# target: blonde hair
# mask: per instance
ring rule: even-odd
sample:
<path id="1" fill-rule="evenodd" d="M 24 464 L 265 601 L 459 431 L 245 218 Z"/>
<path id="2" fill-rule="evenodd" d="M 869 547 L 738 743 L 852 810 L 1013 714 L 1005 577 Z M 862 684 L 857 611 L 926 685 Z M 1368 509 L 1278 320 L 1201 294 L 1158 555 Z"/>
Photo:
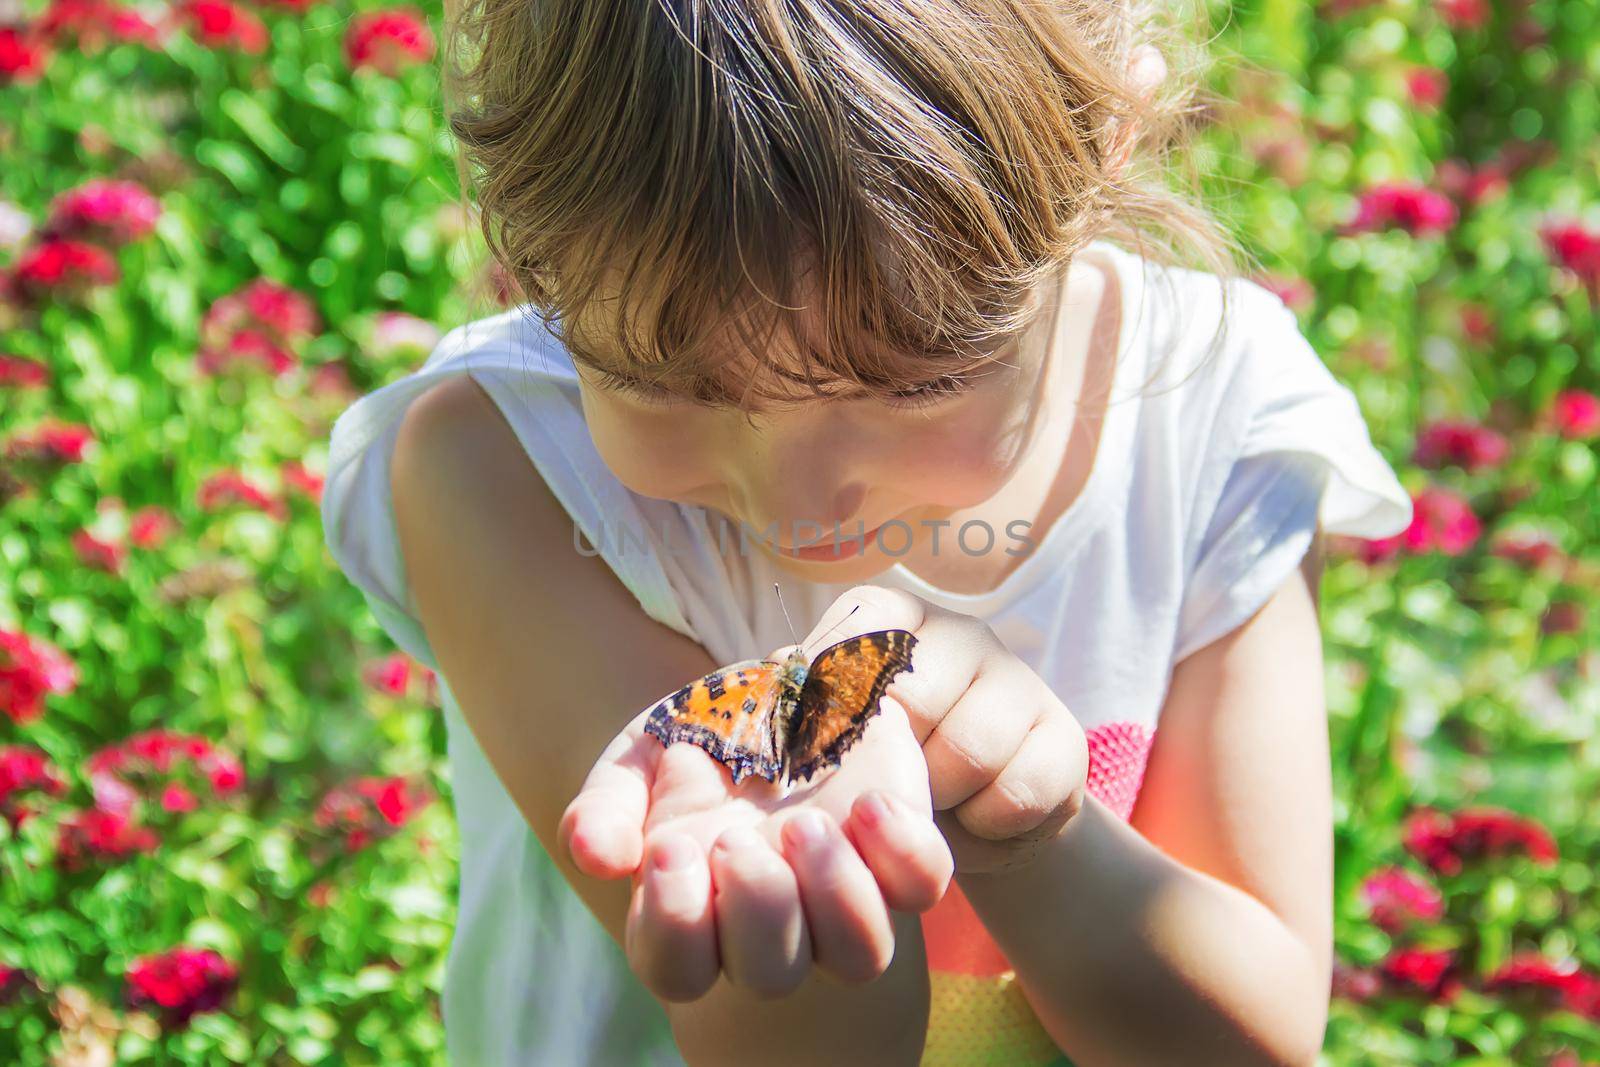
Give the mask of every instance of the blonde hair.
<path id="1" fill-rule="evenodd" d="M 1117 0 L 463 0 L 450 19 L 445 53 L 447 94 L 464 190 L 475 187 L 483 233 L 492 257 L 578 362 L 605 372 L 621 369 L 663 391 L 715 403 L 731 399 L 716 371 L 739 353 L 764 354 L 781 327 L 800 355 L 798 367 L 745 376 L 742 396 L 792 397 L 796 383 L 821 396 L 818 373 L 882 396 L 996 359 L 1034 314 L 1030 297 L 1092 239 L 1109 238 L 1152 262 L 1198 267 L 1223 279 L 1237 274 L 1242 252 L 1202 204 L 1186 151 L 1202 111 L 1205 49 L 1174 10 Z M 1158 47 L 1170 73 L 1152 92 L 1130 79 L 1129 54 L 1146 41 Z M 575 336 L 577 321 L 614 323 L 614 337 Z M 800 308 L 802 280 L 814 275 L 817 304 Z M 613 314 L 586 315 L 597 301 L 618 303 Z M 1203 0 L 1186 0 L 1199 24 L 1207 19 Z"/>

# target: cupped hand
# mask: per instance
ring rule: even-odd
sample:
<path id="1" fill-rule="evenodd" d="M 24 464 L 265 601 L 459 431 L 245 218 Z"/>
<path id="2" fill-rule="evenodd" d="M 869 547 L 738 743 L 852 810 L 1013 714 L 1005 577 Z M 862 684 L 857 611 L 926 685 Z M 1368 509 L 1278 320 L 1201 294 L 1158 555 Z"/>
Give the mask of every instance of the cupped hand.
<path id="1" fill-rule="evenodd" d="M 683 1002 L 705 995 L 720 976 L 763 997 L 780 997 L 794 991 L 814 967 L 845 983 L 867 982 L 885 972 L 895 951 L 889 910 L 923 912 L 939 901 L 954 871 L 950 851 L 933 820 L 927 765 L 904 709 L 887 696 L 857 742 L 845 753 L 840 766 L 792 787 L 787 797 L 779 786 L 753 775 L 735 786 L 726 767 L 685 741 L 666 747 L 643 731 L 647 713 L 641 713 L 603 752 L 560 822 L 560 839 L 580 871 L 601 879 L 631 877 L 634 887 L 625 933 L 625 950 L 634 974 L 660 999 Z"/>

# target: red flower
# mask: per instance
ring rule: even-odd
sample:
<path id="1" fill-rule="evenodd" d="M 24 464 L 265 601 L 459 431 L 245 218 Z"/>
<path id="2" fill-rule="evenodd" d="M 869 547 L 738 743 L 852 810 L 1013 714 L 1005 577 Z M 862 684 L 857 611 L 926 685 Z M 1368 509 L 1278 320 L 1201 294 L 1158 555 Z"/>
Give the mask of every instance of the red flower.
<path id="1" fill-rule="evenodd" d="M 1452 463 L 1470 472 L 1474 472 L 1498 466 L 1507 458 L 1509 447 L 1506 438 L 1488 427 L 1466 420 L 1440 420 L 1425 426 L 1419 433 L 1412 461 L 1420 466 L 1435 469 Z"/>
<path id="2" fill-rule="evenodd" d="M 352 20 L 345 39 L 345 52 L 348 63 L 354 69 L 369 67 L 391 76 L 407 65 L 431 61 L 434 50 L 434 41 L 423 14 L 415 8 L 402 7 L 358 14 Z"/>
<path id="3" fill-rule="evenodd" d="M 136 824 L 127 812 L 91 808 L 70 813 L 58 826 L 57 848 L 58 858 L 67 870 L 79 870 L 90 860 L 115 861 L 124 859 L 138 853 L 154 851 L 161 843 L 152 829 Z"/>
<path id="4" fill-rule="evenodd" d="M 86 765 L 98 789 L 102 784 L 112 790 L 132 788 L 132 783 L 148 786 L 155 783 L 169 789 L 175 784 L 187 794 L 188 788 L 171 777 L 186 767 L 192 768 L 209 782 L 214 793 L 220 795 L 239 790 L 244 782 L 242 766 L 234 754 L 201 736 L 157 728 L 129 736 L 119 743 L 104 747 L 90 756 Z M 168 801 L 182 802 L 181 794 L 162 794 L 162 806 L 177 811 Z"/>
<path id="5" fill-rule="evenodd" d="M 61 795 L 66 787 L 56 768 L 43 751 L 30 746 L 15 745 L 0 747 L 0 813 L 18 827 L 35 812 L 19 801 L 19 794 L 34 792 L 55 796 Z"/>
<path id="6" fill-rule="evenodd" d="M 1393 992 L 1423 995 L 1436 1002 L 1445 1002 L 1454 998 L 1461 985 L 1457 972 L 1455 954 L 1448 950 L 1429 950 L 1417 948 L 1407 948 L 1394 951 L 1381 963 L 1379 970 L 1386 986 Z"/>
<path id="7" fill-rule="evenodd" d="M 1510 533 L 1497 535 L 1490 549 L 1493 555 L 1531 569 L 1537 569 L 1544 566 L 1552 560 L 1559 560 L 1564 558 L 1558 544 L 1547 535 L 1536 532 L 1517 534 Z"/>
<path id="8" fill-rule="evenodd" d="M 198 493 L 198 504 L 204 510 L 211 511 L 235 505 L 256 509 L 276 518 L 284 518 L 285 510 L 281 502 L 237 472 L 223 471 L 209 477 L 202 485 Z"/>
<path id="9" fill-rule="evenodd" d="M 145 549 L 156 547 L 165 542 L 178 528 L 177 520 L 170 510 L 158 505 L 151 505 L 142 508 L 132 514 L 129 520 L 129 540 L 134 546 Z"/>
<path id="10" fill-rule="evenodd" d="M 14 269 L 14 281 L 25 294 L 36 294 L 51 291 L 80 292 L 88 287 L 113 283 L 119 278 L 116 262 L 107 252 L 97 246 L 76 240 L 63 238 L 48 238 L 23 253 Z"/>
<path id="11" fill-rule="evenodd" d="M 1587 440 L 1600 435 L 1600 396 L 1583 390 L 1571 389 L 1557 394 L 1546 413 L 1546 419 L 1561 436 L 1573 440 Z"/>
<path id="12" fill-rule="evenodd" d="M 45 697 L 50 694 L 63 695 L 71 693 L 78 684 L 78 673 L 75 664 L 60 650 L 45 640 L 14 631 L 0 630 L 0 711 L 20 725 L 42 716 Z"/>
<path id="13" fill-rule="evenodd" d="M 1573 961 L 1553 962 L 1536 953 L 1524 953 L 1515 956 L 1486 979 L 1485 987 L 1488 991 L 1502 993 L 1525 993 L 1544 998 L 1554 1004 L 1569 1005 L 1583 996 L 1593 979 L 1579 969 Z"/>
<path id="14" fill-rule="evenodd" d="M 165 811 L 173 813 L 184 813 L 194 810 L 198 807 L 199 802 L 195 795 L 183 784 L 176 782 L 171 782 L 163 789 L 160 799 L 161 806 Z"/>
<path id="15" fill-rule="evenodd" d="M 390 835 L 411 820 L 417 812 L 431 801 L 431 794 L 426 788 L 403 777 L 364 777 L 329 790 L 315 811 L 314 820 L 319 827 L 343 832 L 346 850 L 354 853 L 377 838 Z"/>
<path id="16" fill-rule="evenodd" d="M 37 24 L 37 29 L 58 43 L 72 41 L 82 52 L 93 53 L 110 43 L 127 42 L 158 49 L 163 43 L 163 32 L 133 9 L 105 0 L 55 0 Z"/>
<path id="17" fill-rule="evenodd" d="M 85 457 L 85 449 L 94 439 L 92 432 L 87 426 L 47 420 L 12 437 L 8 443 L 5 453 L 6 458 L 16 462 L 31 462 L 52 466 L 81 462 Z"/>
<path id="18" fill-rule="evenodd" d="M 347 401 L 355 398 L 357 393 L 346 366 L 342 361 L 320 364 L 311 375 L 308 385 L 308 391 L 314 396 L 331 398 L 336 401 Z"/>
<path id="19" fill-rule="evenodd" d="M 325 480 L 323 474 L 307 469 L 300 461 L 288 461 L 281 469 L 281 476 L 285 486 L 294 490 L 314 501 L 320 501 Z"/>
<path id="20" fill-rule="evenodd" d="M 1457 221 L 1457 208 L 1444 194 L 1419 185 L 1399 183 L 1385 183 L 1372 188 L 1361 194 L 1356 214 L 1344 229 L 1344 233 L 1359 233 L 1394 228 L 1399 228 L 1417 237 L 1447 232 Z"/>
<path id="21" fill-rule="evenodd" d="M 130 964 L 126 973 L 128 1006 L 135 1009 L 153 1008 L 160 1012 L 164 1025 L 170 1028 L 185 1027 L 194 1015 L 218 1010 L 237 986 L 239 974 L 236 966 L 213 950 L 180 945 L 166 952 L 139 957 Z"/>
<path id="22" fill-rule="evenodd" d="M 1373 922 L 1385 930 L 1396 932 L 1412 921 L 1436 921 L 1444 916 L 1444 899 L 1439 890 L 1428 881 L 1401 868 L 1391 867 L 1374 872 L 1362 885 L 1362 894 Z"/>
<path id="23" fill-rule="evenodd" d="M 1445 72 L 1437 68 L 1425 66 L 1417 66 L 1408 71 L 1406 77 L 1407 90 L 1411 101 L 1416 106 L 1430 110 L 1436 109 L 1442 104 L 1448 91 L 1449 81 Z"/>
<path id="24" fill-rule="evenodd" d="M 197 42 L 209 48 L 229 48 L 252 54 L 264 52 L 269 40 L 267 29 L 260 19 L 247 10 L 226 0 L 185 0 L 178 9 L 179 17 L 187 23 Z"/>
<path id="25" fill-rule="evenodd" d="M 127 550 L 125 545 L 97 537 L 85 527 L 74 532 L 71 538 L 71 544 L 81 562 L 88 566 L 114 574 L 120 574 L 124 566 Z"/>
<path id="26" fill-rule="evenodd" d="M 1600 231 L 1592 231 L 1577 222 L 1549 223 L 1539 233 L 1549 255 L 1561 266 L 1582 276 L 1592 276 L 1600 273 Z"/>
<path id="27" fill-rule="evenodd" d="M 1460 315 L 1462 331 L 1468 340 L 1478 344 L 1486 344 L 1492 342 L 1496 333 L 1490 309 L 1480 304 L 1467 303 L 1461 306 Z"/>
<path id="28" fill-rule="evenodd" d="M 23 969 L 0 964 L 0 1005 L 12 1003 L 26 990 L 36 991 L 40 988 L 36 979 Z"/>
<path id="29" fill-rule="evenodd" d="M 297 291 L 264 278 L 258 278 L 234 294 L 253 321 L 287 341 L 292 341 L 312 337 L 320 329 L 321 321 L 312 301 Z"/>
<path id="30" fill-rule="evenodd" d="M 42 388 L 50 381 L 51 375 L 48 367 L 42 363 L 19 356 L 0 354 L 0 387 L 13 387 L 25 389 Z"/>
<path id="31" fill-rule="evenodd" d="M 1487 0 L 1439 0 L 1438 9 L 1445 22 L 1453 28 L 1460 29 L 1474 29 L 1482 27 L 1488 20 L 1490 11 Z"/>
<path id="32" fill-rule="evenodd" d="M 295 357 L 262 332 L 251 329 L 241 329 L 230 337 L 221 349 L 211 348 L 203 349 L 197 359 L 200 372 L 209 375 L 220 375 L 236 367 L 252 367 L 264 370 L 276 378 L 291 372 L 299 364 Z"/>
<path id="33" fill-rule="evenodd" d="M 153 231 L 161 213 L 160 202 L 137 182 L 95 179 L 59 195 L 52 203 L 47 226 L 59 235 L 98 235 L 115 243 L 125 243 L 148 235 Z"/>
<path id="34" fill-rule="evenodd" d="M 367 685 L 381 692 L 396 696 L 404 696 L 408 690 L 413 660 L 403 652 L 395 652 L 383 658 L 368 664 L 363 673 L 363 678 Z"/>
<path id="35" fill-rule="evenodd" d="M 1413 520 L 1406 531 L 1389 537 L 1362 541 L 1358 554 L 1365 563 L 1372 564 L 1385 561 L 1404 551 L 1414 554 L 1424 554 L 1435 551 L 1451 556 L 1461 555 L 1476 542 L 1481 532 L 1481 523 L 1463 498 L 1445 489 L 1432 487 L 1413 495 Z"/>
<path id="36" fill-rule="evenodd" d="M 1501 809 L 1481 807 L 1449 813 L 1423 808 L 1409 816 L 1403 828 L 1404 845 L 1408 852 L 1436 872 L 1449 875 L 1459 873 L 1465 861 L 1519 854 L 1526 855 L 1539 864 L 1552 864 L 1558 857 L 1557 845 L 1550 833 L 1537 823 Z"/>
<path id="37" fill-rule="evenodd" d="M 1569 600 L 1563 600 L 1550 603 L 1540 620 L 1541 632 L 1547 635 L 1578 633 L 1584 629 L 1587 615 L 1584 605 L 1578 602 Z"/>
<path id="38" fill-rule="evenodd" d="M 48 51 L 44 42 L 35 35 L 14 27 L 2 27 L 0 31 L 0 84 L 35 82 L 40 77 L 48 60 Z"/>

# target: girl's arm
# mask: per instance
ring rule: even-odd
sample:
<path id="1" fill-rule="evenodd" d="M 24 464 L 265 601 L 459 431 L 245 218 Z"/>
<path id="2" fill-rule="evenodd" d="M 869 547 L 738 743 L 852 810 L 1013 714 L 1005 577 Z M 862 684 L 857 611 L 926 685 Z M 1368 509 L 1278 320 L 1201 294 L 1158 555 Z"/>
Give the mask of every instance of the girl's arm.
<path id="1" fill-rule="evenodd" d="M 558 837 L 559 820 L 603 748 L 645 707 L 664 693 L 717 666 L 699 645 L 648 618 L 603 560 L 575 552 L 570 517 L 551 495 L 493 402 L 470 377 L 462 376 L 436 386 L 414 403 L 403 420 L 394 451 L 391 477 L 397 528 L 416 609 L 449 687 L 498 776 L 561 873 L 621 946 L 633 887 L 627 879 L 604 881 L 580 874 Z M 757 1039 L 763 1062 L 822 1063 L 836 1062 L 915 1063 L 921 1054 L 927 1014 L 927 976 L 918 915 L 894 912 L 895 954 L 887 971 L 871 982 L 846 987 L 815 971 L 787 999 L 762 1000 L 720 978 L 709 994 L 689 1004 L 665 1004 L 681 1051 L 691 1065 L 747 1062 Z"/>
<path id="2" fill-rule="evenodd" d="M 1092 800 L 1031 863 L 1014 871 L 958 875 L 964 892 L 1009 960 L 1042 1024 L 1079 1066 L 1147 1064 L 1312 1064 L 1321 1045 L 1329 993 L 1332 865 L 1329 767 L 1320 638 L 1315 601 L 1321 562 L 1316 544 L 1303 567 L 1249 623 L 1184 660 L 1175 670 L 1132 828 Z"/>

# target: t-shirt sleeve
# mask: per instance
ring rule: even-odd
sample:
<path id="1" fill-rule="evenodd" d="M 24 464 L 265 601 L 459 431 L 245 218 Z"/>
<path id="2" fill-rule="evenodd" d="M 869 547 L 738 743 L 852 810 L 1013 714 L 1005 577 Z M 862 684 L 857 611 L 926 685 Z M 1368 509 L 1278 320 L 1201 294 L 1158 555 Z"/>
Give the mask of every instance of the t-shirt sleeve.
<path id="1" fill-rule="evenodd" d="M 1354 394 L 1334 378 L 1299 329 L 1293 314 L 1276 297 L 1257 287 L 1241 329 L 1247 332 L 1236 369 L 1212 402 L 1229 409 L 1216 414 L 1211 452 L 1200 482 L 1215 488 L 1196 502 L 1197 520 L 1189 528 L 1204 531 L 1191 551 L 1173 659 L 1176 663 L 1246 623 L 1298 568 L 1318 531 L 1375 539 L 1403 531 L 1411 521 L 1411 501 L 1389 464 L 1375 448 Z"/>

